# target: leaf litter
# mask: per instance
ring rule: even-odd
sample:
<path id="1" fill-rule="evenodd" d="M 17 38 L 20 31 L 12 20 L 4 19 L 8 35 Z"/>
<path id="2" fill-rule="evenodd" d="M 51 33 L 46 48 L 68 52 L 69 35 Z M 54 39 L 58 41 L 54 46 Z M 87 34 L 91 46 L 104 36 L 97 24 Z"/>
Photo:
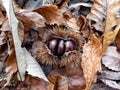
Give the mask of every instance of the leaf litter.
<path id="1" fill-rule="evenodd" d="M 119 52 L 120 47 L 119 42 L 120 37 L 119 33 L 120 27 L 120 0 L 74 0 L 76 1 L 70 0 L 9 0 L 9 4 L 7 0 L 1 0 L 0 3 L 0 61 L 1 65 L 0 70 L 0 85 L 1 89 L 7 90 L 11 88 L 14 90 L 85 90 L 115 90 L 120 89 L 120 57 Z M 57 56 L 52 53 L 47 46 L 49 41 L 50 37 L 54 37 L 64 41 L 69 42 L 71 46 L 64 46 L 71 48 L 72 44 L 76 49 L 72 51 L 67 52 L 62 56 Z M 61 49 L 61 53 L 65 49 L 60 46 L 61 44 L 57 43 L 57 48 L 52 47 L 56 51 Z M 46 57 L 46 61 L 39 59 L 43 56 Z M 76 42 L 75 47 L 71 40 L 72 39 Z M 41 52 L 42 56 L 40 58 L 39 55 Z M 14 28 L 17 31 L 13 32 Z M 20 51 L 23 54 L 19 54 Z M 49 62 L 48 64 L 45 62 Z"/>

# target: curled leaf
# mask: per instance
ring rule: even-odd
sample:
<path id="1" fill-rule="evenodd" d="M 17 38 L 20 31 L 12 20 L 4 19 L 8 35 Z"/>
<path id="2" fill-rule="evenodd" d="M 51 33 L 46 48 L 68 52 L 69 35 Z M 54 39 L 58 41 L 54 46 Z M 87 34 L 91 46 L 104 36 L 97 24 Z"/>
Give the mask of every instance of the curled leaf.
<path id="1" fill-rule="evenodd" d="M 35 10 L 33 10 L 33 11 L 38 13 L 43 16 L 46 20 L 46 23 L 52 25 L 52 24 L 55 25 L 53 24 L 61 25 L 65 25 L 65 21 L 63 17 L 62 12 L 56 7 L 58 6 L 52 5 L 47 5 L 49 6 L 44 6 Z"/>

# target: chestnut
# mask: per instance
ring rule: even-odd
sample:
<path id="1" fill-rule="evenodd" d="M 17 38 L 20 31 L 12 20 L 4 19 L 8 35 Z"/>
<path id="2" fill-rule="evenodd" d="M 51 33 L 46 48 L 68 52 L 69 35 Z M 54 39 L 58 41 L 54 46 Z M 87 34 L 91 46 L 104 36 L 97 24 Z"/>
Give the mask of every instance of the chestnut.
<path id="1" fill-rule="evenodd" d="M 47 45 L 49 49 L 50 49 L 53 54 L 57 53 L 56 52 L 57 45 L 58 39 L 54 37 L 53 37 L 51 38 L 50 38 Z"/>
<path id="2" fill-rule="evenodd" d="M 65 44 L 66 48 L 65 47 L 65 52 L 69 52 L 70 51 L 75 50 L 75 41 L 71 40 L 67 40 Z"/>
<path id="3" fill-rule="evenodd" d="M 47 45 L 50 50 L 53 54 L 54 55 L 58 57 L 59 57 L 63 56 L 65 52 L 69 52 L 70 51 L 75 50 L 76 44 L 74 40 L 72 39 L 67 39 L 67 40 L 63 38 L 53 37 L 52 37 L 48 40 L 48 44 Z"/>
<path id="4" fill-rule="evenodd" d="M 60 40 L 58 44 L 57 53 L 56 51 L 57 56 L 62 56 L 65 52 L 65 45 L 64 40 Z"/>

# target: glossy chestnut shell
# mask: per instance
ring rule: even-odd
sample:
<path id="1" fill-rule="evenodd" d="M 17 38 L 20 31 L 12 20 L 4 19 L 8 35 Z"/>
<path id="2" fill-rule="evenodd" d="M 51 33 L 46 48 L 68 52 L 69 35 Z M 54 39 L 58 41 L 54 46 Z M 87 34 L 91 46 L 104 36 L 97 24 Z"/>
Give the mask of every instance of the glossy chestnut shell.
<path id="1" fill-rule="evenodd" d="M 52 37 L 48 40 L 47 45 L 48 48 L 53 54 L 54 55 L 58 57 L 59 57 L 63 56 L 65 52 L 67 52 L 72 51 L 76 49 L 75 46 L 76 48 L 76 44 L 75 40 L 68 38 L 70 39 L 66 39 L 58 37 Z"/>

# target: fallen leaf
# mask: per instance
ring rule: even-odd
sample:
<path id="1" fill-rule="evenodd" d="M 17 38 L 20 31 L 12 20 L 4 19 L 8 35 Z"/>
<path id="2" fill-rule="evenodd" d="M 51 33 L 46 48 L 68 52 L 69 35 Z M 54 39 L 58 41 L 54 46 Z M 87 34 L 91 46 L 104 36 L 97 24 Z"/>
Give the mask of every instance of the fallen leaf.
<path id="1" fill-rule="evenodd" d="M 5 20 L 5 17 L 2 13 L 0 9 L 0 24 L 1 26 L 4 20 Z"/>
<path id="2" fill-rule="evenodd" d="M 73 71 L 71 67 L 71 70 L 68 65 L 66 68 L 60 69 L 61 68 L 53 70 L 48 74 L 48 78 L 50 81 L 51 82 L 55 85 L 55 89 L 60 90 L 81 90 L 85 88 L 85 79 L 84 78 L 82 69 L 79 67 L 73 68 Z"/>
<path id="3" fill-rule="evenodd" d="M 48 82 L 48 80 L 41 68 L 37 61 L 35 60 L 25 48 L 23 48 L 24 54 L 25 54 L 27 67 L 26 70 L 28 73 L 28 74 L 36 77 L 41 78 L 46 81 Z"/>
<path id="4" fill-rule="evenodd" d="M 16 88 L 14 89 L 19 90 L 53 90 L 53 84 L 47 82 L 40 78 L 29 75 L 26 75 L 25 81 L 24 82 L 20 82 Z"/>
<path id="5" fill-rule="evenodd" d="M 120 23 L 119 25 L 120 21 L 120 17 L 118 17 L 118 15 L 120 7 L 119 2 L 120 4 L 120 0 L 117 0 L 113 1 L 115 0 L 111 1 L 107 0 L 107 12 L 106 10 L 107 14 L 106 21 L 105 25 L 106 23 L 104 31 L 103 46 L 103 50 L 105 51 L 110 44 L 114 41 L 117 34 L 120 29 Z"/>
<path id="6" fill-rule="evenodd" d="M 87 19 L 83 16 L 82 15 L 78 17 L 77 24 L 79 26 L 79 30 L 83 33 L 83 37 L 88 38 L 89 38 L 90 34 L 90 30 L 88 28 L 87 23 Z"/>
<path id="7" fill-rule="evenodd" d="M 18 69 L 17 68 L 16 60 L 15 56 L 15 52 L 14 49 L 12 49 L 9 51 L 8 52 L 9 55 L 6 61 L 5 60 L 4 64 L 6 67 L 5 71 L 6 73 L 6 78 L 7 82 L 5 84 L 3 88 L 7 86 L 12 78 L 14 73 L 16 73 Z"/>
<path id="8" fill-rule="evenodd" d="M 118 90 L 120 89 L 120 84 L 115 81 L 112 80 L 102 79 L 101 78 L 102 82 L 103 82 L 107 85 L 115 89 L 119 89 Z"/>
<path id="9" fill-rule="evenodd" d="M 108 86 L 103 83 L 97 83 L 92 85 L 90 90 L 117 90 Z"/>
<path id="10" fill-rule="evenodd" d="M 94 35 L 93 36 L 90 41 L 87 41 L 89 42 L 85 44 L 83 48 L 83 52 L 81 65 L 83 69 L 84 76 L 86 81 L 86 90 L 89 90 L 92 83 L 95 78 L 95 75 L 98 69 L 99 64 L 102 56 L 102 45 L 99 39 Z"/>
<path id="11" fill-rule="evenodd" d="M 25 57 L 22 50 L 21 46 L 21 42 L 18 35 L 18 23 L 19 25 L 17 18 L 16 18 L 14 13 L 12 4 L 12 0 L 9 1 L 9 2 L 6 0 L 2 0 L 3 6 L 5 7 L 7 14 L 10 26 L 11 27 L 12 33 L 14 44 L 16 56 L 18 69 L 19 71 L 19 76 L 20 80 L 22 80 L 23 81 L 25 77 L 25 72 L 26 66 Z"/>
<path id="12" fill-rule="evenodd" d="M 55 88 L 53 89 L 60 90 L 68 90 L 68 78 L 65 76 L 61 75 L 61 73 L 57 70 L 55 70 L 51 72 L 48 76 L 48 78 L 50 81 L 51 82 L 54 84 Z"/>
<path id="13" fill-rule="evenodd" d="M 55 2 L 60 10 L 62 10 L 62 12 L 65 12 L 67 10 L 68 4 L 68 2 L 71 0 L 61 0 L 63 1 L 59 0 L 55 0 Z"/>
<path id="14" fill-rule="evenodd" d="M 43 16 L 46 20 L 46 23 L 52 25 L 56 24 L 59 25 L 65 25 L 65 21 L 63 17 L 62 12 L 56 7 L 58 6 L 53 5 L 50 5 L 46 6 L 42 6 L 42 7 L 35 10 L 33 10 L 33 11 L 38 13 Z"/>
<path id="15" fill-rule="evenodd" d="M 67 10 L 63 15 L 65 19 L 68 26 L 74 30 L 79 30 L 79 26 L 77 25 L 77 21 L 69 10 Z"/>
<path id="16" fill-rule="evenodd" d="M 1 31 L 0 34 L 0 45 L 2 45 L 6 43 L 7 41 L 7 37 L 5 33 L 6 32 Z"/>
<path id="17" fill-rule="evenodd" d="M 115 44 L 117 48 L 117 49 L 120 53 L 120 29 L 115 39 Z"/>
<path id="18" fill-rule="evenodd" d="M 106 71 L 99 72 L 98 76 L 97 74 L 98 79 L 102 79 L 115 80 L 113 81 L 117 80 L 120 80 L 120 72 L 117 72 L 105 70 Z"/>
<path id="19" fill-rule="evenodd" d="M 6 42 L 4 45 L 0 46 L 0 61 L 3 61 L 3 63 L 6 59 L 8 55 L 7 51 L 8 53 L 8 47 L 6 46 L 8 46 Z"/>
<path id="20" fill-rule="evenodd" d="M 39 14 L 38 13 L 26 10 L 19 10 L 19 12 L 15 15 L 23 22 L 26 33 L 27 32 L 30 30 L 33 25 L 37 28 L 40 27 L 44 27 L 45 25 L 45 19 Z"/>
<path id="21" fill-rule="evenodd" d="M 114 46 L 109 46 L 106 51 L 106 52 L 102 58 L 102 65 L 103 63 L 106 67 L 115 71 L 120 71 L 120 53 L 117 52 L 117 48 Z"/>
<path id="22" fill-rule="evenodd" d="M 114 31 L 105 30 L 104 34 L 103 43 L 103 51 L 105 52 L 108 46 L 115 40 L 116 36 L 120 29 L 120 24 L 119 24 Z"/>
<path id="23" fill-rule="evenodd" d="M 105 12 L 107 7 L 106 4 L 107 6 L 107 1 L 105 0 L 95 0 L 90 12 L 87 16 L 87 17 L 89 20 L 89 25 L 92 29 L 94 26 L 95 29 L 103 32 L 105 25 L 106 12 Z"/>

